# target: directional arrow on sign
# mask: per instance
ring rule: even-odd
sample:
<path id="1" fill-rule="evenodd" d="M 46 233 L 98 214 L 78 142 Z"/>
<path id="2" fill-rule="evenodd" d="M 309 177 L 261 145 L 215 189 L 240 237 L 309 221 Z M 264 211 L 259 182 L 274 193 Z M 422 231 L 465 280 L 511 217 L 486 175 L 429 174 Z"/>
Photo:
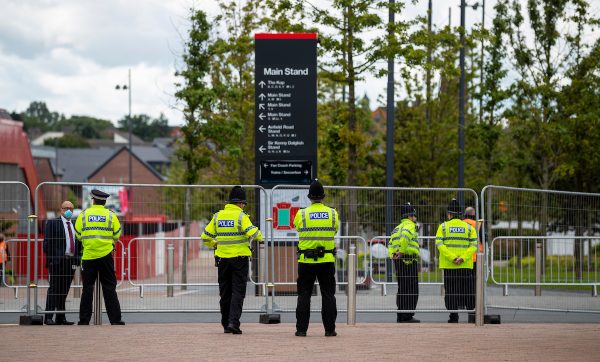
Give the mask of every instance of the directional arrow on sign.
<path id="1" fill-rule="evenodd" d="M 307 174 L 310 172 L 307 170 L 305 170 L 304 173 Z"/>
<path id="2" fill-rule="evenodd" d="M 263 132 L 267 129 L 262 125 L 259 126 L 259 130 L 261 133 L 265 133 Z"/>
<path id="3" fill-rule="evenodd" d="M 258 108 L 259 110 L 262 109 L 264 110 L 265 108 L 264 109 L 264 104 L 260 103 L 259 102 Z"/>
<path id="4" fill-rule="evenodd" d="M 258 96 L 260 100 L 264 100 L 265 96 L 265 95 L 261 93 L 262 94 L 258 94 L 260 95 Z"/>
<path id="5" fill-rule="evenodd" d="M 262 113 L 260 113 L 258 117 L 262 120 L 264 119 L 265 115 Z"/>
<path id="6" fill-rule="evenodd" d="M 262 144 L 259 148 L 259 150 L 262 154 L 266 149 Z"/>
<path id="7" fill-rule="evenodd" d="M 264 81 L 260 81 L 259 84 L 262 89 L 265 85 L 265 82 Z"/>

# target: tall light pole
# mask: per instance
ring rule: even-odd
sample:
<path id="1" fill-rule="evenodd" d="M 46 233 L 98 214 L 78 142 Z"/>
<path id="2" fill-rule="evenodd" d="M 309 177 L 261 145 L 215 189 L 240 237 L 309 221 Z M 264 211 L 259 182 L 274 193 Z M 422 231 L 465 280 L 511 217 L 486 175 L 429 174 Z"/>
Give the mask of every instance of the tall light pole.
<path id="1" fill-rule="evenodd" d="M 483 92 L 484 70 L 483 68 L 484 64 L 484 42 L 483 31 L 485 31 L 485 0 L 482 0 L 482 33 L 480 55 L 480 91 L 479 114 L 479 122 L 483 124 Z"/>
<path id="2" fill-rule="evenodd" d="M 394 93 L 395 89 L 394 74 L 394 63 L 395 57 L 391 53 L 388 57 L 387 92 L 386 134 L 386 187 L 394 187 L 394 122 L 395 114 Z M 386 235 L 391 235 L 393 224 L 393 211 L 392 207 L 393 202 L 392 191 L 388 190 L 386 193 Z M 389 15 L 388 32 L 389 40 L 391 43 L 394 36 L 395 11 L 394 10 L 395 0 L 389 0 Z M 386 263 L 386 280 L 391 281 L 392 277 L 391 268 L 391 261 L 388 259 Z"/>
<path id="3" fill-rule="evenodd" d="M 458 161 L 458 188 L 464 188 L 464 134 L 465 100 L 465 16 L 466 0 L 461 0 L 460 11 L 460 48 L 459 61 L 460 69 L 459 92 L 459 115 L 458 138 L 458 146 L 459 150 Z M 459 195 L 459 201 L 462 207 L 462 192 Z"/>
<path id="4" fill-rule="evenodd" d="M 459 118 L 458 141 L 459 154 L 458 159 L 458 188 L 464 188 L 464 142 L 465 100 L 465 26 L 466 28 L 465 19 L 466 6 L 470 6 L 476 11 L 480 3 L 476 3 L 472 5 L 467 5 L 465 0 L 461 0 L 460 11 L 460 60 L 459 58 L 460 70 L 459 97 Z M 462 192 L 459 195 L 459 203 L 463 206 L 464 202 Z"/>
<path id="5" fill-rule="evenodd" d="M 128 70 L 128 85 L 116 85 L 114 89 L 121 90 L 128 90 L 128 118 L 127 122 L 128 126 L 128 140 L 129 158 L 129 162 L 128 166 L 129 170 L 129 183 L 131 184 L 133 183 L 132 166 L 132 129 L 131 108 L 131 69 Z"/>

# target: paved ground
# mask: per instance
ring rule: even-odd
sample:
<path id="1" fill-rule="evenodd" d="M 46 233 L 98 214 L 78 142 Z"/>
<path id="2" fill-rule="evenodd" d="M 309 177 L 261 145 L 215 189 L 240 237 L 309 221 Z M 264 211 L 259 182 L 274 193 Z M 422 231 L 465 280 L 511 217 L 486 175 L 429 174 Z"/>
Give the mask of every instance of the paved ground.
<path id="1" fill-rule="evenodd" d="M 294 324 L 264 325 L 248 323 L 242 325 L 243 335 L 223 334 L 219 323 L 197 324 L 131 324 L 124 326 L 30 326 L 0 325 L 2 344 L 1 360 L 13 361 L 34 360 L 94 361 L 103 360 L 253 360 L 306 360 L 351 361 L 408 360 L 431 361 L 448 360 L 509 361 L 598 361 L 600 354 L 600 324 L 520 324 L 492 325 L 485 326 L 437 324 L 406 325 L 369 323 L 350 326 L 338 324 L 338 337 L 324 337 L 322 325 L 312 324 L 306 338 L 294 337 Z"/>

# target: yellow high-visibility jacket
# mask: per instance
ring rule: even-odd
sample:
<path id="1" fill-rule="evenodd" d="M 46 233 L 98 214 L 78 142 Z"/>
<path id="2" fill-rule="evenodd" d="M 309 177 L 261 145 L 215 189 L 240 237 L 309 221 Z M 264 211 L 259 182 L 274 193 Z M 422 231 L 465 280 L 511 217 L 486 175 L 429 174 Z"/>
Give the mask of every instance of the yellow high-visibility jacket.
<path id="1" fill-rule="evenodd" d="M 304 209 L 298 211 L 294 219 L 294 226 L 299 234 L 299 241 L 298 248 L 300 252 L 298 261 L 301 263 L 316 263 L 335 262 L 335 255 L 332 254 L 335 247 L 335 242 L 334 238 L 339 228 L 339 217 L 337 211 L 319 202 L 315 202 L 310 206 Z M 321 257 L 316 260 L 313 258 L 306 258 L 302 251 L 319 248 L 320 247 L 324 248 L 327 252 Z"/>
<path id="2" fill-rule="evenodd" d="M 75 222 L 74 227 L 76 235 L 83 245 L 83 251 L 82 260 L 91 260 L 101 258 L 112 252 L 114 248 L 114 244 L 120 236 L 121 232 L 121 225 L 115 213 L 102 205 L 93 205 L 80 213 Z"/>
<path id="3" fill-rule="evenodd" d="M 231 258 L 241 256 L 251 256 L 250 242 L 253 240 L 262 241 L 262 235 L 259 229 L 253 225 L 248 216 L 240 207 L 234 204 L 227 204 L 224 209 L 214 214 L 212 220 L 207 225 L 201 236 L 206 245 L 210 248 L 216 247 L 215 256 L 222 258 Z"/>

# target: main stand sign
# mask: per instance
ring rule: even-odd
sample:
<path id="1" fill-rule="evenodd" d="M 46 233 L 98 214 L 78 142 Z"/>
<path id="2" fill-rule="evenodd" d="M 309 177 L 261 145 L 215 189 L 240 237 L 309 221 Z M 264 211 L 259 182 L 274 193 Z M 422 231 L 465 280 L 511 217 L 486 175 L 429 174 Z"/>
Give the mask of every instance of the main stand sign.
<path id="1" fill-rule="evenodd" d="M 256 183 L 268 187 L 278 184 L 309 184 L 317 175 L 317 106 L 316 59 L 317 33 L 287 34 L 264 34 L 255 34 L 255 141 Z"/>

